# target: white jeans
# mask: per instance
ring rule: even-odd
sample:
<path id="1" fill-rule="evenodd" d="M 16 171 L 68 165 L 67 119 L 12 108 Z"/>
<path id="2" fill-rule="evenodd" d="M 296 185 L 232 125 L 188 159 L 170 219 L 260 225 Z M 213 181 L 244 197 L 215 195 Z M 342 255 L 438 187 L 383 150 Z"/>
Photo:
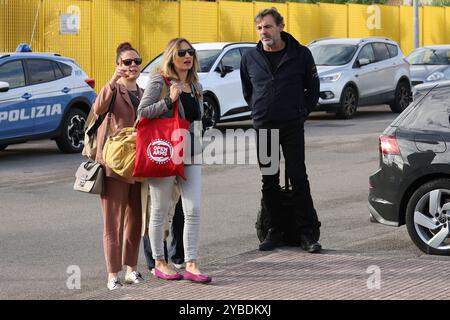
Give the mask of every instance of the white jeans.
<path id="1" fill-rule="evenodd" d="M 186 181 L 179 177 L 149 178 L 149 184 L 151 203 L 151 213 L 149 225 L 149 234 L 152 252 L 154 259 L 164 259 L 163 239 L 164 235 L 164 226 L 172 199 L 172 191 L 176 178 L 180 186 L 183 209 L 185 220 L 183 235 L 185 258 L 185 262 L 195 261 L 198 257 L 198 246 L 200 227 L 201 180 L 201 165 L 186 165 L 185 172 Z"/>

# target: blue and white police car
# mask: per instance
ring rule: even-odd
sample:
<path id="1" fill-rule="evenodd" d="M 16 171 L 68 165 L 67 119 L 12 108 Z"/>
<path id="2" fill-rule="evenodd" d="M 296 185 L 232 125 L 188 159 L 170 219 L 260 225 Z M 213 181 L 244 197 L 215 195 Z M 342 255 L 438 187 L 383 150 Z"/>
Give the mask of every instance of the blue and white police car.
<path id="1" fill-rule="evenodd" d="M 0 53 L 0 151 L 4 149 L 11 144 L 21 143 L 31 140 L 49 138 L 55 140 L 60 150 L 66 153 L 77 153 L 82 151 L 84 144 L 84 129 L 87 116 L 96 97 L 94 89 L 95 84 L 73 59 L 50 53 L 34 53 L 26 46 L 18 46 L 20 52 L 8 53 Z"/>

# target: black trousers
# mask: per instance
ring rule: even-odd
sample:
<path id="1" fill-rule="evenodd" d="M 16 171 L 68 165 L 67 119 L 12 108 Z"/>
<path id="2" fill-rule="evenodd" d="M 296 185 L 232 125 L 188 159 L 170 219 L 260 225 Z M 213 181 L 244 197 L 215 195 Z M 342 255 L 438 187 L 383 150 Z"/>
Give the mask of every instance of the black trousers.
<path id="1" fill-rule="evenodd" d="M 262 176 L 262 197 L 270 217 L 269 222 L 271 227 L 282 232 L 282 223 L 284 214 L 281 202 L 280 189 L 280 174 L 279 163 L 281 155 L 280 150 L 281 148 L 285 159 L 286 170 L 292 185 L 293 195 L 293 199 L 295 206 L 296 221 L 302 233 L 311 234 L 314 229 L 319 227 L 318 217 L 313 204 L 305 163 L 305 150 L 304 127 L 303 120 L 278 129 L 261 129 L 257 130 L 257 146 L 258 160 Z M 274 161 L 278 161 L 275 171 L 267 173 L 267 169 L 274 164 L 270 162 L 266 164 L 268 156 Z M 274 145 L 272 143 L 272 130 L 278 130 L 279 142 L 273 141 Z M 262 137 L 265 132 L 267 133 L 266 138 Z"/>
<path id="2" fill-rule="evenodd" d="M 164 243 L 164 251 L 166 262 L 170 258 L 171 261 L 176 264 L 180 264 L 184 263 L 184 252 L 183 239 L 184 219 L 184 215 L 182 205 L 181 196 L 176 206 L 176 207 L 173 219 L 171 225 L 170 229 L 171 235 L 171 242 L 168 248 L 165 240 Z M 155 267 L 155 261 L 152 256 L 152 252 L 149 237 L 147 233 L 143 238 L 144 253 L 149 271 Z"/>

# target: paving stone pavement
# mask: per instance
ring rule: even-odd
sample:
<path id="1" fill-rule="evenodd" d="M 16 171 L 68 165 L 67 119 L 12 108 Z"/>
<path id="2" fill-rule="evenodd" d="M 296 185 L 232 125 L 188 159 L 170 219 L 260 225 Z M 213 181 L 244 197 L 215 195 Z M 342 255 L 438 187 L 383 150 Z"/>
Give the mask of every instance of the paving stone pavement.
<path id="1" fill-rule="evenodd" d="M 334 300 L 388 300 L 409 299 L 432 300 L 450 299 L 450 261 L 433 260 L 414 258 L 409 259 L 394 257 L 388 258 L 356 255 L 337 251 L 325 251 L 320 254 L 309 254 L 297 248 L 282 248 L 269 253 L 253 252 L 235 257 L 222 263 L 203 268 L 214 280 L 209 284 L 198 284 L 183 280 L 170 282 L 147 276 L 144 283 L 130 286 L 111 292 L 104 289 L 85 295 L 80 295 L 79 299 L 98 300 L 222 300 Z"/>

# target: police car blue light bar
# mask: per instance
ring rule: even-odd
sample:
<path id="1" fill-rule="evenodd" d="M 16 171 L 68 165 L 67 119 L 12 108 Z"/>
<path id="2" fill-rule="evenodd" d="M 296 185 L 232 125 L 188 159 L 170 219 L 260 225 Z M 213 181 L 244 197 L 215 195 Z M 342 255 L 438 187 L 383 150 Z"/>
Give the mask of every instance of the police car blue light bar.
<path id="1" fill-rule="evenodd" d="M 23 44 L 18 44 L 20 45 L 16 48 L 16 52 L 32 52 L 31 48 L 28 44 L 22 43 Z"/>

